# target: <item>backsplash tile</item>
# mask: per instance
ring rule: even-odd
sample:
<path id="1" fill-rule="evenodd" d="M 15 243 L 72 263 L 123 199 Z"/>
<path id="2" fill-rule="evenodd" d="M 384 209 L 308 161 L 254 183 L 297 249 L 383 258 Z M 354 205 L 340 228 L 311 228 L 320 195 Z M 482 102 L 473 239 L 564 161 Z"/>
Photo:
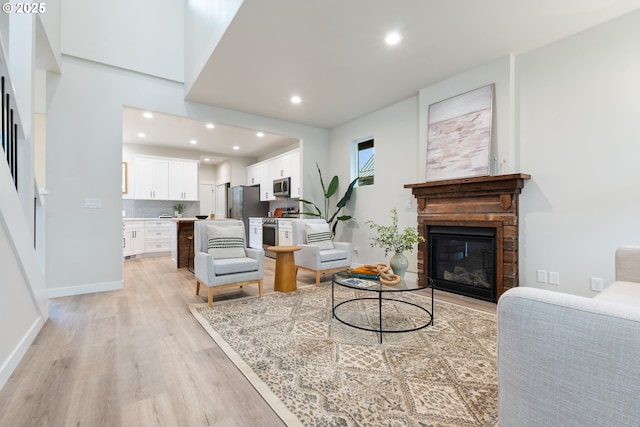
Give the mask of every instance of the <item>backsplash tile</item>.
<path id="1" fill-rule="evenodd" d="M 183 213 L 183 217 L 191 218 L 200 213 L 200 201 L 186 201 L 182 202 L 172 201 L 148 200 L 122 199 L 122 209 L 125 213 L 124 218 L 156 218 L 163 214 L 168 214 L 173 217 L 175 217 L 175 209 L 174 207 L 178 202 L 183 204 L 187 207 Z"/>

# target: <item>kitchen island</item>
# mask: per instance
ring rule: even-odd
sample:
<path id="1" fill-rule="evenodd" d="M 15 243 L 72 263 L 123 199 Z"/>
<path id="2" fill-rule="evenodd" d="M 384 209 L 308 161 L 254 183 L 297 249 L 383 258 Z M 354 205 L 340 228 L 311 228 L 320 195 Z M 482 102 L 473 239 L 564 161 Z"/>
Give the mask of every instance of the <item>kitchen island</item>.
<path id="1" fill-rule="evenodd" d="M 171 257 L 178 268 L 185 268 L 189 267 L 193 268 L 194 250 L 194 243 L 192 238 L 194 231 L 194 222 L 200 220 L 196 218 L 172 218 L 171 245 Z"/>

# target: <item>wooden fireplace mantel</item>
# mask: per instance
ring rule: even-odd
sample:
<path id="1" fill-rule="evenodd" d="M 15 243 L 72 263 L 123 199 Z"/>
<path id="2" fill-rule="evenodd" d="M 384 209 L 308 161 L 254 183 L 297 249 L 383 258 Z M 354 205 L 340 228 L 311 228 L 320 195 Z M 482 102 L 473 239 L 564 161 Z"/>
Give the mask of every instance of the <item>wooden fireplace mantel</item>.
<path id="1" fill-rule="evenodd" d="M 479 227 L 487 226 L 496 228 L 497 237 L 496 300 L 508 289 L 518 285 L 518 255 L 519 209 L 518 197 L 526 181 L 531 177 L 527 174 L 518 173 L 504 175 L 476 177 L 426 182 L 413 184 L 405 184 L 404 188 L 410 188 L 418 203 L 418 232 L 427 239 L 429 226 L 443 225 Z M 426 243 L 420 243 L 418 255 L 418 280 L 420 284 L 426 284 L 428 275 L 428 248 Z"/>

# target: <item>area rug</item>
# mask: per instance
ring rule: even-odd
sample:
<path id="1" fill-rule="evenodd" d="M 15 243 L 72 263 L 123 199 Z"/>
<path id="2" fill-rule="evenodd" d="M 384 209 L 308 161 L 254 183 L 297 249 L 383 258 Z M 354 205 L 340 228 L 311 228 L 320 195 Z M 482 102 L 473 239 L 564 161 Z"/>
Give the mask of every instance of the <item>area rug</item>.
<path id="1" fill-rule="evenodd" d="M 263 296 L 217 302 L 211 308 L 204 304 L 191 304 L 190 311 L 288 426 L 325 427 L 370 426 L 397 427 L 464 427 L 497 426 L 496 325 L 495 315 L 436 300 L 435 305 L 434 325 L 414 332 L 383 334 L 383 343 L 379 344 L 377 334 L 347 326 L 332 318 L 331 301 L 331 284 L 318 287 L 309 286 L 290 293 L 274 293 Z M 424 324 L 424 313 L 405 304 L 385 303 L 382 308 L 385 328 L 399 329 Z M 378 303 L 360 301 L 339 306 L 337 315 L 344 320 L 365 326 L 378 323 Z M 431 298 L 408 292 L 393 296 L 430 309 Z M 366 292 L 336 287 L 334 296 L 338 302 Z"/>

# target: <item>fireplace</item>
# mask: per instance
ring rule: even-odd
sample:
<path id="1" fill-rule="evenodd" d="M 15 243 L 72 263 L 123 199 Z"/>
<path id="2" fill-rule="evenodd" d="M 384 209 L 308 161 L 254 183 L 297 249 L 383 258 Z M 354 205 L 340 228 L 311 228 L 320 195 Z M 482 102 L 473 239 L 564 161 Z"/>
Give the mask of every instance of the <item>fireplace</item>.
<path id="1" fill-rule="evenodd" d="M 490 227 L 433 226 L 428 228 L 427 246 L 429 247 L 428 270 L 436 288 L 463 295 L 490 301 L 496 301 L 496 228 Z"/>
<path id="2" fill-rule="evenodd" d="M 503 292 L 518 285 L 519 194 L 530 176 L 525 174 L 503 175 L 466 178 L 405 185 L 418 200 L 417 219 L 419 233 L 427 240 L 418 246 L 418 284 L 426 286 L 429 278 L 433 279 L 436 288 L 490 301 L 497 301 Z"/>

